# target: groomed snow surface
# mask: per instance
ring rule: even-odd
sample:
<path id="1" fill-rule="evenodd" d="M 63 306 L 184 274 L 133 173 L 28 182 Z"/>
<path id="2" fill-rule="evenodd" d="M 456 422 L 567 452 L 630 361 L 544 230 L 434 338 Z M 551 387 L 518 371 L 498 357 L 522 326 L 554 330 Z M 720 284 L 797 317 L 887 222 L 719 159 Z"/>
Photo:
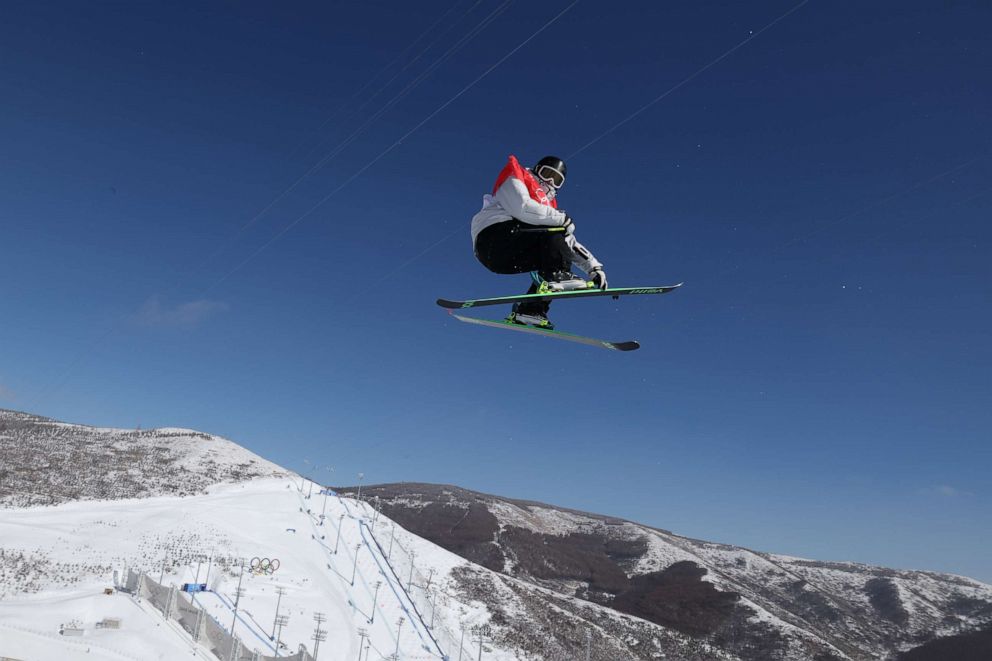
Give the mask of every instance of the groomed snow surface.
<path id="1" fill-rule="evenodd" d="M 320 493 L 320 486 L 286 478 L 272 478 L 212 487 L 206 495 L 66 503 L 58 506 L 0 510 L 0 656 L 26 661 L 214 659 L 214 655 L 148 602 L 118 591 L 104 594 L 132 568 L 167 586 L 200 581 L 212 591 L 195 599 L 227 630 L 231 629 L 239 577 L 243 580 L 235 632 L 247 648 L 271 656 L 277 653 L 272 637 L 280 588 L 284 588 L 278 612 L 290 618 L 281 633 L 281 655 L 294 654 L 302 643 L 314 653 L 315 616 L 322 614 L 326 640 L 320 643 L 317 659 L 327 661 L 362 659 L 441 659 L 444 654 L 456 659 L 463 640 L 465 658 L 477 658 L 479 643 L 471 627 L 485 625 L 490 615 L 480 603 L 460 603 L 450 584 L 449 573 L 464 560 L 401 529 L 363 502 Z M 518 657 L 483 640 L 483 658 L 492 661 L 510 661 Z M 278 559 L 280 567 L 269 575 L 249 571 L 252 558 Z M 109 617 L 121 620 L 119 630 L 96 625 Z"/>

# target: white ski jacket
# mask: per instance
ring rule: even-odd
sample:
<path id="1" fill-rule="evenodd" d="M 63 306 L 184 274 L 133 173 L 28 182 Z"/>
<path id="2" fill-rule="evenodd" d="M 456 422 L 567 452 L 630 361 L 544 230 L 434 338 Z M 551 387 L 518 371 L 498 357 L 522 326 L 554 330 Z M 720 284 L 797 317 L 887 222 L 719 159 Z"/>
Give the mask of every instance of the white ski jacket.
<path id="1" fill-rule="evenodd" d="M 516 219 L 531 225 L 558 227 L 565 225 L 567 217 L 565 213 L 557 209 L 557 201 L 549 198 L 532 172 L 520 165 L 515 156 L 510 155 L 507 164 L 498 176 L 492 193 L 484 196 L 482 209 L 472 218 L 471 229 L 473 248 L 480 232 L 491 225 Z M 603 266 L 594 256 L 571 235 L 567 235 L 565 240 L 573 254 L 572 262 L 587 273 Z"/>

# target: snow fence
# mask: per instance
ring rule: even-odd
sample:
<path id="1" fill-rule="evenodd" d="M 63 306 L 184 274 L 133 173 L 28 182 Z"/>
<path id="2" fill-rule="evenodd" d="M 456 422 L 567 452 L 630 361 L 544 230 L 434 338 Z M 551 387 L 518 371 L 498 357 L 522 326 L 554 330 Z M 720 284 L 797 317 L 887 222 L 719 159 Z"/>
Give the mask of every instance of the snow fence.
<path id="1" fill-rule="evenodd" d="M 142 573 L 129 570 L 124 589 L 137 599 L 144 598 L 159 610 L 166 619 L 177 622 L 192 638 L 193 642 L 204 646 L 223 661 L 311 661 L 315 661 L 302 644 L 297 653 L 277 657 L 264 655 L 257 650 L 248 650 L 237 636 L 233 636 L 217 622 L 214 617 L 191 601 L 187 594 L 180 591 L 176 588 L 163 586 Z"/>

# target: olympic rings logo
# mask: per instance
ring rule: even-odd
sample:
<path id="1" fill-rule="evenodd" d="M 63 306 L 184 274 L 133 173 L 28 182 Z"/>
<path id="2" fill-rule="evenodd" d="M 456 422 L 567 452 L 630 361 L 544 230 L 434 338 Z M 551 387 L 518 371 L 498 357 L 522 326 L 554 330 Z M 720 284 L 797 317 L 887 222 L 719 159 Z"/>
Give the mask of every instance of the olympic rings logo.
<path id="1" fill-rule="evenodd" d="M 280 566 L 280 561 L 277 559 L 262 558 L 256 557 L 250 561 L 250 572 L 256 575 L 270 575 L 277 571 Z"/>

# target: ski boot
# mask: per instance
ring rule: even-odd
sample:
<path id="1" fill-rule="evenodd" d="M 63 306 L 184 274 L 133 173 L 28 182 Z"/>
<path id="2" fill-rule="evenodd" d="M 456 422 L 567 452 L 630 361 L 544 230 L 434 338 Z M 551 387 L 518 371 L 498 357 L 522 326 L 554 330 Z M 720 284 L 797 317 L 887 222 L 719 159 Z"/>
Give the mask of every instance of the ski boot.
<path id="1" fill-rule="evenodd" d="M 522 325 L 528 325 L 549 330 L 553 330 L 554 326 L 547 316 L 546 307 L 540 304 L 540 308 L 532 304 L 528 306 L 520 303 L 515 303 L 512 308 L 511 314 L 505 319 L 509 322 Z"/>
<path id="2" fill-rule="evenodd" d="M 531 272 L 532 284 L 527 294 L 543 294 L 592 288 L 594 284 L 567 271 L 557 271 L 550 274 L 548 278 L 544 278 L 536 272 Z M 538 300 L 514 303 L 511 314 L 506 318 L 508 322 L 538 327 L 551 330 L 555 327 L 546 316 L 551 302 Z"/>
<path id="3" fill-rule="evenodd" d="M 585 289 L 594 287 L 593 283 L 573 274 L 569 271 L 558 271 L 551 274 L 547 281 L 539 276 L 533 278 L 538 287 L 536 293 L 543 293 L 558 292 Z"/>

